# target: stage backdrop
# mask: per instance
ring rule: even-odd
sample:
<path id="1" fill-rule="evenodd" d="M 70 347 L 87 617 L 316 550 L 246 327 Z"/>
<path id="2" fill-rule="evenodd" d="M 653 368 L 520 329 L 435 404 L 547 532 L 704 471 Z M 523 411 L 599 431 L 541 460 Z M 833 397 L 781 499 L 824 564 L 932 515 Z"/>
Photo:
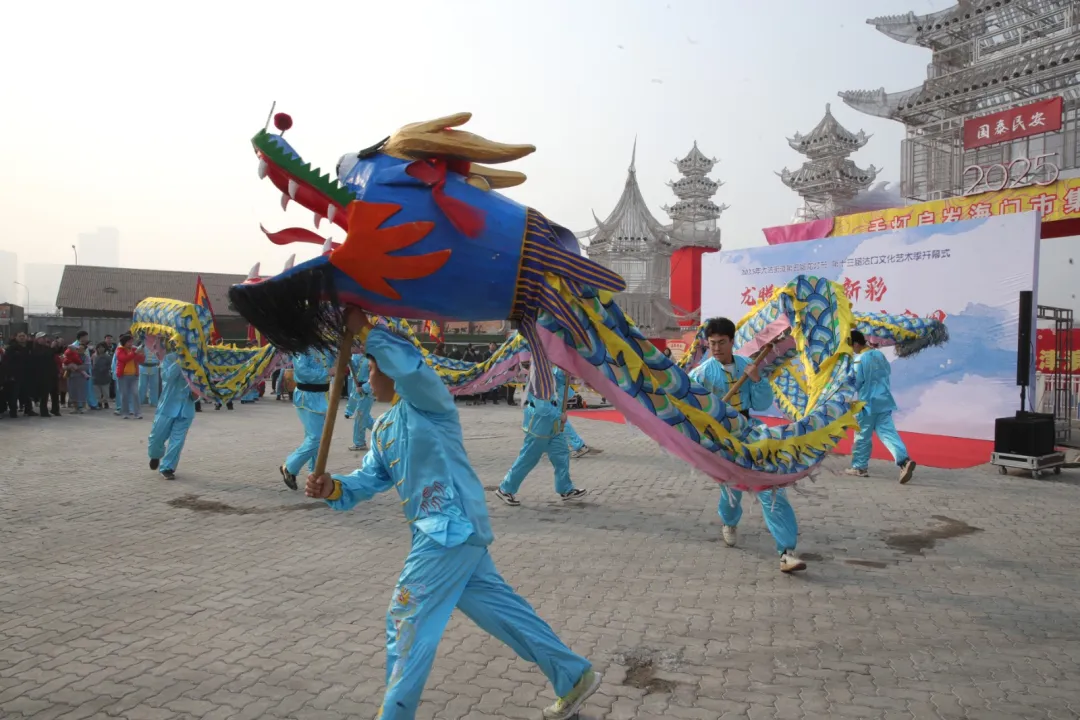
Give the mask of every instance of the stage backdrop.
<path id="1" fill-rule="evenodd" d="M 897 359 L 888 348 L 884 352 L 893 363 L 892 388 L 899 408 L 894 417 L 900 430 L 978 439 L 993 439 L 994 418 L 1011 415 L 1019 408 L 1019 390 L 1015 382 L 1020 291 L 1037 288 L 1039 214 L 1022 213 L 947 224 L 925 226 L 748 249 L 727 250 L 703 257 L 702 316 L 741 318 L 752 304 L 801 273 L 841 282 L 856 311 L 937 316 L 947 323 L 951 340 L 945 347 L 927 349 L 913 358 Z"/>

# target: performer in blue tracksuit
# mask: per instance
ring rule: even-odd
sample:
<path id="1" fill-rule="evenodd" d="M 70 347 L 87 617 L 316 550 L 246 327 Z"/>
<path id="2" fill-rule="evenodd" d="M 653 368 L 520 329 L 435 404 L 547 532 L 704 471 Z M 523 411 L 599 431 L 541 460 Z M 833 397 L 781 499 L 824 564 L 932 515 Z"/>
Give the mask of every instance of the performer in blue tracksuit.
<path id="1" fill-rule="evenodd" d="M 554 470 L 555 490 L 563 500 L 576 500 L 587 494 L 588 490 L 574 487 L 570 475 L 569 464 L 570 450 L 565 429 L 565 413 L 564 390 L 568 395 L 567 376 L 561 368 L 554 368 L 555 392 L 552 400 L 545 400 L 535 397 L 530 386 L 524 405 L 523 430 L 525 434 L 523 445 L 517 458 L 494 493 L 507 505 L 517 506 L 521 503 L 515 496 L 526 476 L 533 470 L 546 452 Z"/>
<path id="2" fill-rule="evenodd" d="M 872 437 L 875 432 L 892 455 L 900 471 L 899 483 L 906 484 L 912 477 L 917 464 L 908 455 L 906 448 L 895 427 L 892 415 L 897 406 L 891 392 L 891 366 L 880 350 L 868 348 L 864 334 L 857 330 L 852 330 L 850 340 L 856 355 L 854 361 L 854 382 L 859 398 L 865 405 L 857 415 L 858 427 L 852 450 L 852 466 L 844 473 L 859 477 L 868 477 L 868 468 L 872 447 Z"/>
<path id="3" fill-rule="evenodd" d="M 161 364 L 163 387 L 159 397 L 148 441 L 149 466 L 152 471 L 160 468 L 160 475 L 167 480 L 174 479 L 187 434 L 195 415 L 195 398 L 184 378 L 176 355 L 170 352 Z"/>
<path id="4" fill-rule="evenodd" d="M 298 489 L 296 477 L 306 462 L 312 470 L 318 453 L 323 426 L 328 408 L 328 396 L 336 355 L 331 351 L 324 351 L 312 349 L 305 353 L 294 355 L 292 359 L 293 363 L 295 387 L 293 395 L 293 402 L 304 429 L 304 439 L 300 446 L 290 454 L 279 470 L 286 485 L 293 490 Z"/>
<path id="5" fill-rule="evenodd" d="M 350 392 L 345 414 L 346 419 L 353 418 L 353 442 L 349 449 L 353 451 L 363 451 L 367 449 L 366 432 L 373 427 L 374 422 L 370 412 L 375 401 L 368 383 L 369 375 L 369 362 L 366 356 L 361 352 L 354 352 L 350 361 L 350 373 L 351 377 Z"/>
<path id="6" fill-rule="evenodd" d="M 156 406 L 159 398 L 159 364 L 157 358 L 147 352 L 145 361 L 140 366 L 138 391 L 140 404 L 148 404 Z"/>
<path id="7" fill-rule="evenodd" d="M 522 658 L 539 666 L 560 698 L 542 713 L 549 720 L 565 720 L 575 716 L 588 697 L 599 687 L 601 675 L 593 671 L 589 661 L 570 650 L 524 600 L 500 576 L 487 549 L 493 538 L 482 485 L 466 455 L 459 416 L 452 396 L 413 344 L 382 327 L 370 328 L 364 314 L 350 311 L 346 317 L 350 332 L 369 329 L 365 347 L 371 362 L 370 384 L 377 399 L 394 403 L 378 420 L 372 434 L 372 445 L 359 469 L 348 475 L 308 476 L 306 495 L 325 499 L 332 508 L 345 511 L 381 492 L 396 490 L 412 534 L 411 549 L 393 594 L 387 616 L 386 690 L 378 716 L 382 720 L 414 719 L 436 653 L 438 642 L 456 606 L 484 630 L 510 646 Z"/>
<path id="8" fill-rule="evenodd" d="M 760 412 L 768 409 L 774 401 L 773 392 L 767 380 L 761 377 L 749 358 L 734 354 L 735 323 L 726 318 L 714 318 L 707 323 L 705 330 L 710 356 L 690 372 L 690 377 L 719 398 L 723 398 L 730 386 L 746 373 L 748 378 L 728 403 L 750 421 L 750 410 Z M 774 538 L 780 558 L 780 570 L 786 573 L 804 570 L 806 563 L 795 554 L 798 534 L 797 520 L 783 488 L 761 492 L 757 494 L 767 528 Z M 742 492 L 722 486 L 717 511 L 723 523 L 722 536 L 728 548 L 737 545 L 737 527 L 742 515 Z"/>

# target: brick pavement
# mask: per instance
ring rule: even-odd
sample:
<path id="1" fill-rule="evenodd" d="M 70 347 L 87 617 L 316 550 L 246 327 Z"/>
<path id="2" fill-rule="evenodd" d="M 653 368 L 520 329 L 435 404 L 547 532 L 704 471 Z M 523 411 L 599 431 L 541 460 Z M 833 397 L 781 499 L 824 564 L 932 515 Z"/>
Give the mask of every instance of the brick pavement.
<path id="1" fill-rule="evenodd" d="M 720 544 L 715 487 L 621 425 L 574 420 L 584 438 L 608 452 L 573 462 L 575 481 L 593 491 L 587 503 L 572 507 L 553 500 L 551 470 L 542 466 L 523 488 L 521 509 L 489 503 L 497 537 L 492 552 L 501 571 L 575 650 L 590 657 L 607 678 L 582 719 L 679 718 L 1076 718 L 1080 712 L 1080 635 L 1075 562 L 1080 545 L 1080 486 L 1066 474 L 1052 482 L 999 476 L 986 469 L 964 472 L 922 470 L 910 486 L 899 487 L 890 466 L 875 463 L 869 481 L 836 476 L 843 459 L 830 459 L 818 483 L 791 498 L 802 525 L 800 552 L 814 559 L 803 576 L 782 576 L 757 507 L 748 504 L 737 550 Z M 382 692 L 384 611 L 407 548 L 407 532 L 395 497 L 382 497 L 348 514 L 333 513 L 284 488 L 274 470 L 298 439 L 299 425 L 288 406 L 271 402 L 198 415 L 175 483 L 164 482 L 146 468 L 145 436 L 150 424 L 92 415 L 51 420 L 0 420 L 0 712 L 3 718 L 245 719 L 373 717 Z M 536 718 L 553 696 L 541 674 L 456 614 L 442 642 L 419 718 Z M 496 485 L 519 448 L 518 411 L 504 406 L 462 409 L 470 453 L 484 484 Z M 333 469 L 352 469 L 347 423 L 341 422 L 331 457 Z"/>

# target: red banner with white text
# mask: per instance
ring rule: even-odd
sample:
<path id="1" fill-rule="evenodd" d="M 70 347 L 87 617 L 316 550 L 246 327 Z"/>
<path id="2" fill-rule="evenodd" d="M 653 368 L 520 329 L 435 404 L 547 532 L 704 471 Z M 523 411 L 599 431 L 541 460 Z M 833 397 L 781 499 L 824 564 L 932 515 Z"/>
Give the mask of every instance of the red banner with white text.
<path id="1" fill-rule="evenodd" d="M 1063 120 L 1063 99 L 1059 96 L 965 121 L 963 130 L 964 148 L 968 150 L 1010 141 L 1026 137 L 1061 130 Z"/>

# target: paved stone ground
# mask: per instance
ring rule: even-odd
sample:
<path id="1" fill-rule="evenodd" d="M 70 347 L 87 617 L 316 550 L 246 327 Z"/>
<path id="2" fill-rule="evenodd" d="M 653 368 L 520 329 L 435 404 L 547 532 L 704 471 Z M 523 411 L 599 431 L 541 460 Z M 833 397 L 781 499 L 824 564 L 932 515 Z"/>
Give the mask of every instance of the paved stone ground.
<path id="1" fill-rule="evenodd" d="M 876 463 L 868 481 L 838 477 L 843 459 L 830 459 L 819 482 L 792 498 L 802 526 L 800 550 L 812 560 L 809 573 L 783 576 L 757 507 L 748 504 L 738 550 L 720 544 L 715 487 L 622 426 L 578 419 L 578 430 L 606 454 L 573 462 L 576 483 L 593 491 L 586 504 L 568 506 L 554 500 L 550 468 L 540 468 L 524 487 L 520 509 L 489 503 L 497 537 L 492 552 L 502 572 L 572 646 L 605 673 L 605 684 L 582 714 L 583 719 L 678 718 L 1076 718 L 1080 712 L 1079 487 L 1074 475 L 1040 481 L 979 470 L 964 472 L 923 470 L 909 487 L 896 484 L 892 467 Z M 384 613 L 409 540 L 396 497 L 382 497 L 350 513 L 334 513 L 284 488 L 274 469 L 298 439 L 299 425 L 288 405 L 267 402 L 198 415 L 175 483 L 164 482 L 146 468 L 145 437 L 150 424 L 95 415 L 0 422 L 0 716 L 6 718 L 243 718 L 373 718 L 382 692 Z M 420 718 L 536 718 L 553 696 L 540 673 L 456 614 L 441 645 Z M 495 485 L 519 449 L 518 411 L 503 406 L 462 409 L 470 454 L 485 484 Z M 355 467 L 342 421 L 330 459 L 342 471 Z"/>

